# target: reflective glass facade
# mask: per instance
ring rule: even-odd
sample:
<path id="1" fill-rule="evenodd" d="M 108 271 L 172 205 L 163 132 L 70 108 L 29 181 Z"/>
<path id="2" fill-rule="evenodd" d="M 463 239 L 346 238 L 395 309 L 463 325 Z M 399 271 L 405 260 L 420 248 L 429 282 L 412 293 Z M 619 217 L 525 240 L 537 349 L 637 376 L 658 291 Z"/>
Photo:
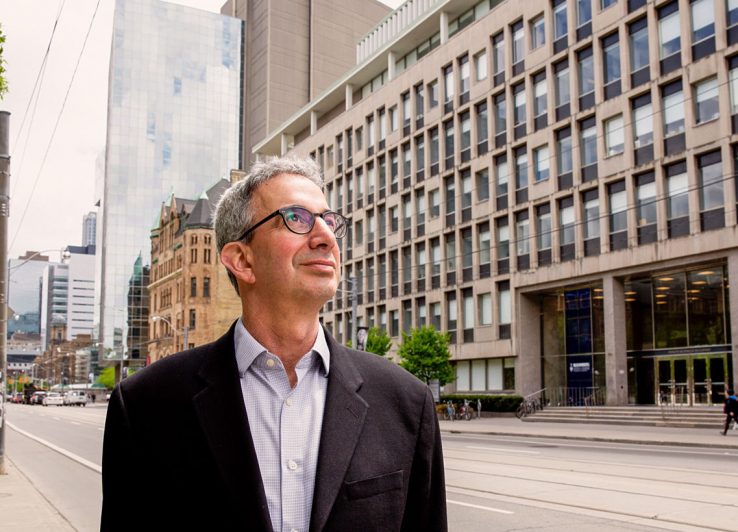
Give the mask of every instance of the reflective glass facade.
<path id="1" fill-rule="evenodd" d="M 107 149 L 102 203 L 102 228 L 98 232 L 98 246 L 101 263 L 101 284 L 98 296 L 99 340 L 104 344 L 101 357 L 145 358 L 145 343 L 147 338 L 148 302 L 147 286 L 150 272 L 150 229 L 158 217 L 161 204 L 173 192 L 184 197 L 195 197 L 239 164 L 241 121 L 242 59 L 242 20 L 153 0 L 116 0 L 109 80 Z"/>

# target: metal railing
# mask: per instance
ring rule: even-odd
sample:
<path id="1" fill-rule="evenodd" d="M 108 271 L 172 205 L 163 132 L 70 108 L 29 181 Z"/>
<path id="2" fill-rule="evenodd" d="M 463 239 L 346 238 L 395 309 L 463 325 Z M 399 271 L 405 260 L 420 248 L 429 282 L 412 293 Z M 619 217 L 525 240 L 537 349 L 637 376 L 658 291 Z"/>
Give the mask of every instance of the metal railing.
<path id="1" fill-rule="evenodd" d="M 552 389 L 549 398 L 551 406 L 582 406 L 587 407 L 604 405 L 606 401 L 606 387 L 560 387 Z"/>

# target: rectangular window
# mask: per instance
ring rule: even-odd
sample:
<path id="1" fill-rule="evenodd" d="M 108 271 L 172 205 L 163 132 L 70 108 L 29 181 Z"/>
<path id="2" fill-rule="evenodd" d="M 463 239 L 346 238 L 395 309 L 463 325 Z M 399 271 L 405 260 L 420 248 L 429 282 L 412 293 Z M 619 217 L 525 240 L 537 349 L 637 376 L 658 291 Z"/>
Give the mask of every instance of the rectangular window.
<path id="1" fill-rule="evenodd" d="M 440 214 L 440 204 L 441 202 L 440 191 L 437 187 L 429 192 L 430 200 L 430 213 L 432 218 L 437 218 Z"/>
<path id="2" fill-rule="evenodd" d="M 689 190 L 688 177 L 686 170 L 686 165 L 683 161 L 666 167 L 665 172 L 667 175 L 667 192 L 668 196 L 667 211 L 667 217 L 669 222 L 670 236 L 673 236 L 674 231 L 677 219 L 687 220 L 683 227 L 684 231 L 677 231 L 681 234 L 688 234 L 689 201 L 688 194 Z"/>
<path id="3" fill-rule="evenodd" d="M 516 245 L 516 253 L 518 257 L 530 254 L 530 230 L 528 212 L 526 211 L 520 211 L 515 215 L 516 221 L 515 233 Z"/>
<path id="4" fill-rule="evenodd" d="M 691 5 L 692 41 L 693 45 L 699 42 L 714 36 L 715 32 L 715 15 L 714 0 L 692 0 Z"/>
<path id="5" fill-rule="evenodd" d="M 452 102 L 454 96 L 455 90 L 453 75 L 453 65 L 448 65 L 443 69 L 444 77 L 444 102 L 448 104 Z"/>
<path id="6" fill-rule="evenodd" d="M 596 189 L 583 193 L 583 213 L 584 223 L 583 232 L 585 241 L 599 238 L 600 234 L 599 207 L 599 200 L 597 190 Z"/>
<path id="7" fill-rule="evenodd" d="M 461 230 L 462 260 L 462 268 L 467 271 L 471 269 L 473 265 L 472 230 L 470 226 Z"/>
<path id="8" fill-rule="evenodd" d="M 446 210 L 446 214 L 447 216 L 455 213 L 455 185 L 454 176 L 452 175 L 445 179 L 445 188 Z"/>
<path id="9" fill-rule="evenodd" d="M 558 40 L 559 38 L 566 37 L 568 33 L 568 24 L 567 5 L 566 1 L 557 3 L 553 10 L 553 20 L 554 40 Z"/>
<path id="10" fill-rule="evenodd" d="M 456 258 L 455 241 L 455 237 L 454 233 L 450 233 L 445 236 L 445 248 L 446 270 L 448 272 L 455 272 L 456 268 Z"/>
<path id="11" fill-rule="evenodd" d="M 374 119 L 373 115 L 366 118 L 367 145 L 368 149 L 374 146 L 375 142 Z"/>
<path id="12" fill-rule="evenodd" d="M 610 232 L 615 233 L 627 231 L 627 198 L 624 180 L 609 186 L 610 227 Z"/>
<path id="13" fill-rule="evenodd" d="M 391 131 L 396 131 L 399 126 L 399 122 L 398 111 L 397 106 L 393 106 L 388 110 L 389 114 L 389 122 Z"/>
<path id="14" fill-rule="evenodd" d="M 425 243 L 421 242 L 416 245 L 416 270 L 417 280 L 421 281 L 425 280 L 426 274 L 426 256 Z"/>
<path id="15" fill-rule="evenodd" d="M 573 198 L 569 197 L 559 200 L 559 237 L 561 246 L 572 244 L 575 242 L 575 216 Z"/>
<path id="16" fill-rule="evenodd" d="M 505 48 L 504 33 L 501 32 L 493 37 L 493 67 L 495 75 L 504 74 L 505 68 Z"/>
<path id="17" fill-rule="evenodd" d="M 717 118 L 719 114 L 718 97 L 718 86 L 716 76 L 699 82 L 694 85 L 695 103 L 695 118 L 697 125 L 711 120 Z"/>
<path id="18" fill-rule="evenodd" d="M 568 65 L 568 61 L 563 61 L 556 64 L 554 68 L 555 72 L 555 94 L 556 106 L 557 108 L 567 104 L 570 102 L 570 78 Z"/>
<path id="19" fill-rule="evenodd" d="M 738 0 L 727 0 L 727 23 L 728 27 L 732 27 L 733 25 L 738 24 Z"/>
<path id="20" fill-rule="evenodd" d="M 390 222 L 390 229 L 393 233 L 398 231 L 399 227 L 399 207 L 395 205 L 389 209 Z"/>
<path id="21" fill-rule="evenodd" d="M 415 137 L 415 161 L 416 175 L 420 175 L 424 171 L 425 165 L 425 156 L 424 135 L 422 134 Z"/>
<path id="22" fill-rule="evenodd" d="M 483 169 L 475 173 L 475 183 L 477 194 L 477 201 L 488 201 L 490 193 L 489 188 L 489 173 L 487 169 Z"/>
<path id="23" fill-rule="evenodd" d="M 191 277 L 190 282 L 190 297 L 197 297 L 197 281 L 196 277 Z"/>
<path id="24" fill-rule="evenodd" d="M 485 293 L 477 295 L 477 310 L 479 322 L 479 326 L 486 326 L 491 325 L 492 321 L 492 316 L 491 293 Z"/>
<path id="25" fill-rule="evenodd" d="M 731 68 L 729 72 L 729 88 L 731 103 L 731 114 L 738 114 L 738 61 L 734 62 L 731 61 Z M 735 1 L 738 3 L 738 0 Z"/>
<path id="26" fill-rule="evenodd" d="M 460 147 L 462 159 L 462 162 L 465 162 L 465 156 L 470 158 L 471 136 L 471 125 L 470 112 L 466 111 L 459 115 L 460 133 Z"/>
<path id="27" fill-rule="evenodd" d="M 457 305 L 456 296 L 455 292 L 448 292 L 446 295 L 447 326 L 446 328 L 449 333 L 455 333 L 457 326 Z"/>
<path id="28" fill-rule="evenodd" d="M 592 13 L 591 0 L 576 0 L 577 8 L 577 21 L 578 27 L 580 27 L 591 21 Z"/>
<path id="29" fill-rule="evenodd" d="M 488 123 L 487 102 L 485 101 L 476 105 L 475 108 L 477 147 L 488 140 Z"/>
<path id="30" fill-rule="evenodd" d="M 428 84 L 428 88 L 429 108 L 433 108 L 437 106 L 439 102 L 439 96 L 438 81 L 434 80 Z"/>
<path id="31" fill-rule="evenodd" d="M 536 49 L 545 44 L 545 22 L 544 15 L 542 14 L 535 18 L 530 22 L 531 44 L 531 49 Z"/>
<path id="32" fill-rule="evenodd" d="M 210 297 L 210 277 L 204 277 L 203 280 L 203 297 Z"/>
<path id="33" fill-rule="evenodd" d="M 196 309 L 190 309 L 189 312 L 189 329 L 192 330 L 196 329 Z"/>
<path id="34" fill-rule="evenodd" d="M 511 32 L 513 41 L 512 54 L 512 59 L 513 65 L 514 65 L 524 60 L 524 31 L 523 22 L 519 21 L 511 26 Z"/>
<path id="35" fill-rule="evenodd" d="M 470 67 L 468 57 L 469 56 L 465 55 L 459 59 L 459 72 L 460 76 L 459 83 L 459 92 L 463 99 L 465 94 L 467 98 L 470 87 Z"/>
<path id="36" fill-rule="evenodd" d="M 415 114 L 416 120 L 424 118 L 424 86 L 422 82 L 415 86 L 414 90 L 415 94 Z"/>
<path id="37" fill-rule="evenodd" d="M 556 132 L 557 142 L 557 174 L 560 176 L 566 174 L 571 173 L 573 169 L 572 144 L 571 130 L 568 126 Z"/>
<path id="38" fill-rule="evenodd" d="M 636 214 L 637 224 L 639 228 L 650 225 L 655 225 L 657 220 L 656 199 L 656 185 L 653 172 L 648 172 L 647 174 L 636 177 Z"/>
<path id="39" fill-rule="evenodd" d="M 496 194 L 498 198 L 508 195 L 508 183 L 509 179 L 507 162 L 507 158 L 504 156 L 498 156 L 495 160 L 496 188 Z"/>
<path id="40" fill-rule="evenodd" d="M 453 164 L 455 150 L 454 137 L 454 122 L 452 118 L 444 123 L 444 155 L 446 163 L 446 169 L 450 169 Z"/>
<path id="41" fill-rule="evenodd" d="M 551 229 L 552 231 L 550 205 L 548 203 L 536 207 L 537 221 L 537 225 L 536 229 L 537 235 L 537 248 L 538 252 L 550 250 L 551 246 Z"/>
<path id="42" fill-rule="evenodd" d="M 416 190 L 415 196 L 416 218 L 416 224 L 419 226 L 425 223 L 426 208 L 425 199 L 425 193 L 423 189 L 418 189 L 420 190 Z"/>
<path id="43" fill-rule="evenodd" d="M 510 292 L 509 281 L 505 281 L 497 283 L 498 301 L 498 323 L 501 325 L 507 325 L 511 324 L 512 311 L 511 304 L 511 296 Z"/>
<path id="44" fill-rule="evenodd" d="M 618 32 L 602 39 L 603 59 L 603 76 L 605 85 L 619 81 L 621 77 L 620 58 L 620 50 Z"/>
<path id="45" fill-rule="evenodd" d="M 634 147 L 637 149 L 653 144 L 653 107 L 650 100 L 650 94 L 648 94 L 645 99 L 638 98 L 633 101 L 633 115 Z"/>
<path id="46" fill-rule="evenodd" d="M 483 50 L 474 55 L 475 81 L 481 81 L 487 78 L 488 73 L 487 62 L 487 50 Z"/>
<path id="47" fill-rule="evenodd" d="M 440 242 L 440 238 L 433 238 L 430 243 L 431 249 L 431 272 L 432 276 L 439 276 L 441 272 L 441 264 L 442 260 Z"/>
<path id="48" fill-rule="evenodd" d="M 662 99 L 664 126 L 664 133 L 666 137 L 684 132 L 685 122 L 684 102 L 683 93 L 681 86 L 681 81 L 678 81 L 662 88 Z"/>
<path id="49" fill-rule="evenodd" d="M 722 163 L 720 157 L 720 152 L 712 152 L 712 153 L 698 157 L 700 200 L 700 208 L 701 212 L 722 208 L 724 204 L 724 195 Z"/>
<path id="50" fill-rule="evenodd" d="M 439 137 L 438 127 L 435 127 L 429 130 L 429 144 L 431 172 L 431 176 L 437 174 L 439 170 L 438 167 L 440 154 Z"/>
<path id="51" fill-rule="evenodd" d="M 536 182 L 540 182 L 549 178 L 550 170 L 549 161 L 550 161 L 548 145 L 543 145 L 533 150 L 534 166 L 535 178 Z"/>
<path id="52" fill-rule="evenodd" d="M 580 98 L 594 92 L 594 68 L 592 52 L 592 48 L 588 48 L 577 53 L 578 63 L 578 80 L 579 96 Z"/>
<path id="53" fill-rule="evenodd" d="M 580 128 L 581 160 L 582 167 L 587 167 L 597 163 L 597 134 L 595 117 L 592 117 L 579 122 Z"/>
<path id="54" fill-rule="evenodd" d="M 623 153 L 624 149 L 624 131 L 622 115 L 618 115 L 605 121 L 606 149 L 607 156 L 617 155 Z"/>
<path id="55" fill-rule="evenodd" d="M 380 142 L 386 140 L 387 130 L 387 118 L 385 109 L 380 109 L 378 113 L 379 131 L 379 136 L 378 138 Z"/>
<path id="56" fill-rule="evenodd" d="M 403 124 L 405 126 L 409 126 L 411 122 L 411 108 L 410 95 L 409 91 L 407 91 L 401 95 L 401 99 Z"/>
<path id="57" fill-rule="evenodd" d="M 516 190 L 520 190 L 526 188 L 528 185 L 528 161 L 525 146 L 524 146 L 516 150 L 516 164 L 515 168 Z"/>
<path id="58" fill-rule="evenodd" d="M 472 182 L 471 175 L 469 169 L 465 169 L 467 170 L 462 171 L 460 176 L 462 192 L 461 197 L 461 202 L 462 210 L 466 210 L 471 208 L 472 204 Z"/>
<path id="59" fill-rule="evenodd" d="M 496 224 L 496 232 L 497 254 L 498 261 L 509 258 L 509 226 L 506 218 L 498 218 Z"/>
<path id="60" fill-rule="evenodd" d="M 441 330 L 441 302 L 435 302 L 430 304 L 431 310 L 431 323 L 436 330 L 439 331 Z"/>
<path id="61" fill-rule="evenodd" d="M 477 232 L 479 256 L 479 261 L 480 265 L 488 265 L 491 260 L 490 246 L 491 246 L 489 222 L 485 222 L 478 225 Z"/>
<path id="62" fill-rule="evenodd" d="M 526 95 L 524 82 L 512 88 L 513 89 L 514 101 L 514 125 L 526 124 Z"/>
<path id="63" fill-rule="evenodd" d="M 660 58 L 662 60 L 680 52 L 681 43 L 680 38 L 680 21 L 677 3 L 675 2 L 660 9 L 659 31 L 660 49 Z"/>
<path id="64" fill-rule="evenodd" d="M 649 63 L 649 53 L 648 30 L 647 20 L 645 17 L 630 25 L 629 29 L 630 39 L 630 48 L 629 52 L 631 72 L 635 72 L 648 67 Z"/>
<path id="65" fill-rule="evenodd" d="M 473 294 L 471 289 L 466 289 L 462 291 L 463 303 L 463 327 L 464 331 L 473 330 L 475 325 L 474 308 L 474 301 Z"/>
<path id="66" fill-rule="evenodd" d="M 545 78 L 545 72 L 538 75 L 534 76 L 534 83 L 533 87 L 534 97 L 534 116 L 537 117 L 545 115 L 547 111 L 547 103 L 548 97 L 546 77 Z"/>
<path id="67" fill-rule="evenodd" d="M 504 92 L 494 97 L 495 111 L 495 134 L 498 135 L 506 132 L 507 128 L 507 115 L 506 102 Z"/>

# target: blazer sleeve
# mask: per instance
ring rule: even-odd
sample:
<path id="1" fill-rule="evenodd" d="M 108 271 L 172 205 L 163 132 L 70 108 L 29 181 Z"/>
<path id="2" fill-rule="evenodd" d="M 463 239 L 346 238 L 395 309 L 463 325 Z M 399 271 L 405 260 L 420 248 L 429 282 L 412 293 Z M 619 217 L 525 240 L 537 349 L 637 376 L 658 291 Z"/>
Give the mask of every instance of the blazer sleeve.
<path id="1" fill-rule="evenodd" d="M 447 525 L 445 479 L 442 446 L 439 425 L 432 395 L 429 388 L 425 397 L 409 485 L 408 499 L 404 514 L 402 530 L 407 532 L 414 531 L 430 531 L 447 532 Z"/>
<path id="2" fill-rule="evenodd" d="M 102 466 L 102 478 L 103 498 L 101 520 L 101 531 L 136 530 L 136 524 L 128 521 L 136 512 L 130 508 L 131 494 L 138 491 L 131 483 L 130 464 L 135 463 L 137 459 L 135 447 L 132 440 L 131 429 L 119 384 L 111 395 L 107 411 L 104 435 Z"/>

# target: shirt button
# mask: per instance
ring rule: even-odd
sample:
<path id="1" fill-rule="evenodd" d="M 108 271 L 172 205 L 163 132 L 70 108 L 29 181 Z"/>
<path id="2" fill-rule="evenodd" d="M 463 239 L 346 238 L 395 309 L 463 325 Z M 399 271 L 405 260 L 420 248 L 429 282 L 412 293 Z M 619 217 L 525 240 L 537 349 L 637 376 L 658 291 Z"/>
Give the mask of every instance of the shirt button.
<path id="1" fill-rule="evenodd" d="M 285 402 L 287 406 L 292 406 L 293 402 L 291 398 L 287 398 Z"/>
<path id="2" fill-rule="evenodd" d="M 266 364 L 269 368 L 273 368 L 275 364 L 275 361 L 272 359 L 267 359 Z"/>
<path id="3" fill-rule="evenodd" d="M 289 460 L 288 463 L 288 468 L 292 471 L 293 471 L 297 470 L 298 466 L 296 462 L 293 460 Z"/>

